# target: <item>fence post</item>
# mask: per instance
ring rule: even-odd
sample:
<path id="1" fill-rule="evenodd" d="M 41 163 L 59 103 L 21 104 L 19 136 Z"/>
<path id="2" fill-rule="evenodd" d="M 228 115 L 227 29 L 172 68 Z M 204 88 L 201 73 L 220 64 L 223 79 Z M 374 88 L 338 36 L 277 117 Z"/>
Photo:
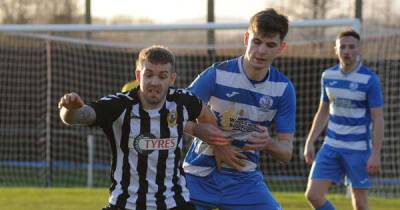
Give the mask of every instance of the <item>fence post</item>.
<path id="1" fill-rule="evenodd" d="M 93 170 L 94 154 L 95 144 L 94 139 L 94 135 L 89 134 L 87 137 L 88 153 L 88 159 L 87 176 L 87 187 L 89 188 L 93 187 Z"/>
<path id="2" fill-rule="evenodd" d="M 46 60 L 47 70 L 46 75 L 47 79 L 46 90 L 46 131 L 46 138 L 45 136 L 46 142 L 46 161 L 47 165 L 46 182 L 46 187 L 51 187 L 52 185 L 52 179 L 53 167 L 52 154 L 51 127 L 51 112 L 53 104 L 52 103 L 51 98 L 52 90 L 51 92 L 52 84 L 52 75 L 51 48 L 51 43 L 50 39 L 46 39 Z M 49 34 L 50 36 L 50 31 Z"/>

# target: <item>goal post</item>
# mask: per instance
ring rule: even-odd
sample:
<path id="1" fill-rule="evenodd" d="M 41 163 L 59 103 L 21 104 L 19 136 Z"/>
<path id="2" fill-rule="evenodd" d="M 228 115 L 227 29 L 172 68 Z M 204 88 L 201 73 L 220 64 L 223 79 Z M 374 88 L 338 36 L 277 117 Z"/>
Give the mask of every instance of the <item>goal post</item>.
<path id="1" fill-rule="evenodd" d="M 108 142 L 100 129 L 81 127 L 66 127 L 59 121 L 57 103 L 60 97 L 67 92 L 74 91 L 79 93 L 86 102 L 95 100 L 104 95 L 119 91 L 124 83 L 134 78 L 134 62 L 140 49 L 155 44 L 164 44 L 176 53 L 176 68 L 178 75 L 176 86 L 185 87 L 203 70 L 214 62 L 240 56 L 243 52 L 243 34 L 247 29 L 247 23 L 210 23 L 206 24 L 120 25 L 0 25 L 0 186 L 49 186 L 108 186 L 110 154 Z M 292 161 L 287 165 L 283 165 L 262 154 L 261 167 L 272 190 L 281 191 L 300 191 L 304 190 L 309 170 L 302 157 L 303 144 L 319 102 L 320 77 L 323 70 L 337 62 L 332 47 L 338 30 L 350 27 L 361 32 L 360 22 L 355 19 L 338 19 L 334 20 L 317 20 L 291 21 L 287 39 L 288 47 L 281 57 L 273 63 L 292 81 L 296 89 L 297 99 L 297 128 Z M 400 153 L 400 145 L 396 140 L 399 135 L 400 117 L 400 74 L 400 54 L 398 50 L 400 35 L 395 34 L 370 37 L 363 33 L 363 54 L 364 63 L 373 68 L 380 76 L 385 100 L 385 138 L 382 151 L 383 166 L 381 174 L 373 180 L 377 187 L 372 192 L 378 194 L 400 196 L 400 166 L 397 160 Z M 211 30 L 215 31 L 215 43 L 210 45 L 207 39 L 207 32 Z M 207 53 L 210 49 L 216 51 L 212 57 Z M 336 191 L 344 192 L 345 188 L 337 188 Z M 85 35 L 88 31 L 91 35 L 89 40 Z"/>

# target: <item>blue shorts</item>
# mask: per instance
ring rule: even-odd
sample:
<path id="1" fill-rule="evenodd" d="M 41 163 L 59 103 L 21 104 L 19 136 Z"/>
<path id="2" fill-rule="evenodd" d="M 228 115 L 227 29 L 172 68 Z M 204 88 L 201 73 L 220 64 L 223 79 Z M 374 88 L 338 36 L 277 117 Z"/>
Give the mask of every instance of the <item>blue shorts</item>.
<path id="1" fill-rule="evenodd" d="M 262 173 L 258 171 L 254 172 L 232 172 L 223 170 L 219 171 L 215 170 L 206 177 L 202 177 L 186 174 L 186 178 L 190 193 L 191 200 L 196 206 L 196 210 L 203 210 L 217 208 L 221 210 L 251 210 L 280 210 L 281 208 L 277 201 L 273 197 L 264 181 Z"/>
<path id="2" fill-rule="evenodd" d="M 341 179 L 345 176 L 347 184 L 356 189 L 369 189 L 371 186 L 371 182 L 368 175 L 367 170 L 367 163 L 370 156 L 370 151 L 364 151 L 350 150 L 340 149 L 334 148 L 328 145 L 324 144 L 321 148 L 317 155 L 316 159 L 313 164 L 310 173 L 309 179 L 329 180 L 337 184 L 341 182 Z"/>

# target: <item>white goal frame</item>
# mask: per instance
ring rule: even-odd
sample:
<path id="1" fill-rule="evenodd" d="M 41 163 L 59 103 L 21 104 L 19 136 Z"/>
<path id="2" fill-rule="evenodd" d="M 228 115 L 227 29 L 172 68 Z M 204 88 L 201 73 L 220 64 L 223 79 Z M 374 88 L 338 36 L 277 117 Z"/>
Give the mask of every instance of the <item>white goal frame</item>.
<path id="1" fill-rule="evenodd" d="M 52 36 L 52 32 L 120 32 L 143 31 L 168 31 L 179 30 L 183 31 L 188 30 L 221 30 L 242 29 L 246 30 L 248 26 L 248 22 L 243 22 L 241 23 L 206 23 L 184 24 L 117 24 L 113 25 L 99 24 L 14 24 L 6 24 L 0 25 L 0 32 L 11 33 L 40 37 L 48 41 L 48 52 L 49 56 L 48 60 L 49 64 L 48 66 L 47 81 L 52 81 L 51 80 L 51 73 L 50 42 L 54 40 L 59 41 L 63 41 L 75 43 L 91 44 L 103 46 L 122 47 L 130 47 L 130 45 L 125 43 L 124 44 L 112 42 L 99 41 L 87 39 L 72 38 L 57 36 Z M 289 27 L 299 28 L 314 27 L 340 27 L 345 26 L 353 28 L 356 32 L 361 32 L 361 23 L 358 19 L 350 18 L 344 19 L 325 19 L 303 20 L 298 20 L 290 21 Z M 51 128 L 50 123 L 51 105 L 51 84 L 49 82 L 47 88 L 47 92 L 46 133 L 46 145 L 47 150 L 46 155 L 46 159 L 49 165 L 51 164 L 51 156 L 50 137 Z M 95 140 L 93 135 L 88 135 L 88 153 L 89 155 L 87 187 L 93 186 L 93 161 Z M 51 186 L 51 173 L 48 178 L 48 186 Z M 209 44 L 201 47 L 204 48 L 210 48 Z M 35 32 L 40 32 L 39 34 Z"/>

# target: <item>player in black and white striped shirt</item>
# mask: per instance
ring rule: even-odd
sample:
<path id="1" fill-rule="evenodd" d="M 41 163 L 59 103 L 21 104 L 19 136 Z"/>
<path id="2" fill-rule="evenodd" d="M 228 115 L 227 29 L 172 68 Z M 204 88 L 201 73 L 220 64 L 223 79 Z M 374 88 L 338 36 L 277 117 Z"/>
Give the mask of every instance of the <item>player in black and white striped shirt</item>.
<path id="1" fill-rule="evenodd" d="M 221 131 L 211 124 L 196 123 L 196 119 L 203 122 L 215 123 L 214 116 L 200 100 L 183 90 L 171 88 L 176 78 L 173 68 L 175 59 L 171 51 L 161 46 L 153 46 L 140 51 L 136 73 L 136 78 L 140 83 L 139 87 L 127 92 L 106 96 L 95 102 L 86 105 L 77 93 L 70 93 L 63 96 L 59 101 L 60 117 L 65 124 L 76 125 L 93 125 L 102 127 L 110 142 L 112 155 L 111 175 L 112 183 L 110 190 L 109 205 L 105 210 L 118 210 L 131 209 L 141 210 L 162 209 L 185 210 L 194 209 L 189 200 L 189 194 L 181 166 L 182 137 L 184 131 L 200 138 L 211 144 L 218 145 L 228 144 Z"/>

